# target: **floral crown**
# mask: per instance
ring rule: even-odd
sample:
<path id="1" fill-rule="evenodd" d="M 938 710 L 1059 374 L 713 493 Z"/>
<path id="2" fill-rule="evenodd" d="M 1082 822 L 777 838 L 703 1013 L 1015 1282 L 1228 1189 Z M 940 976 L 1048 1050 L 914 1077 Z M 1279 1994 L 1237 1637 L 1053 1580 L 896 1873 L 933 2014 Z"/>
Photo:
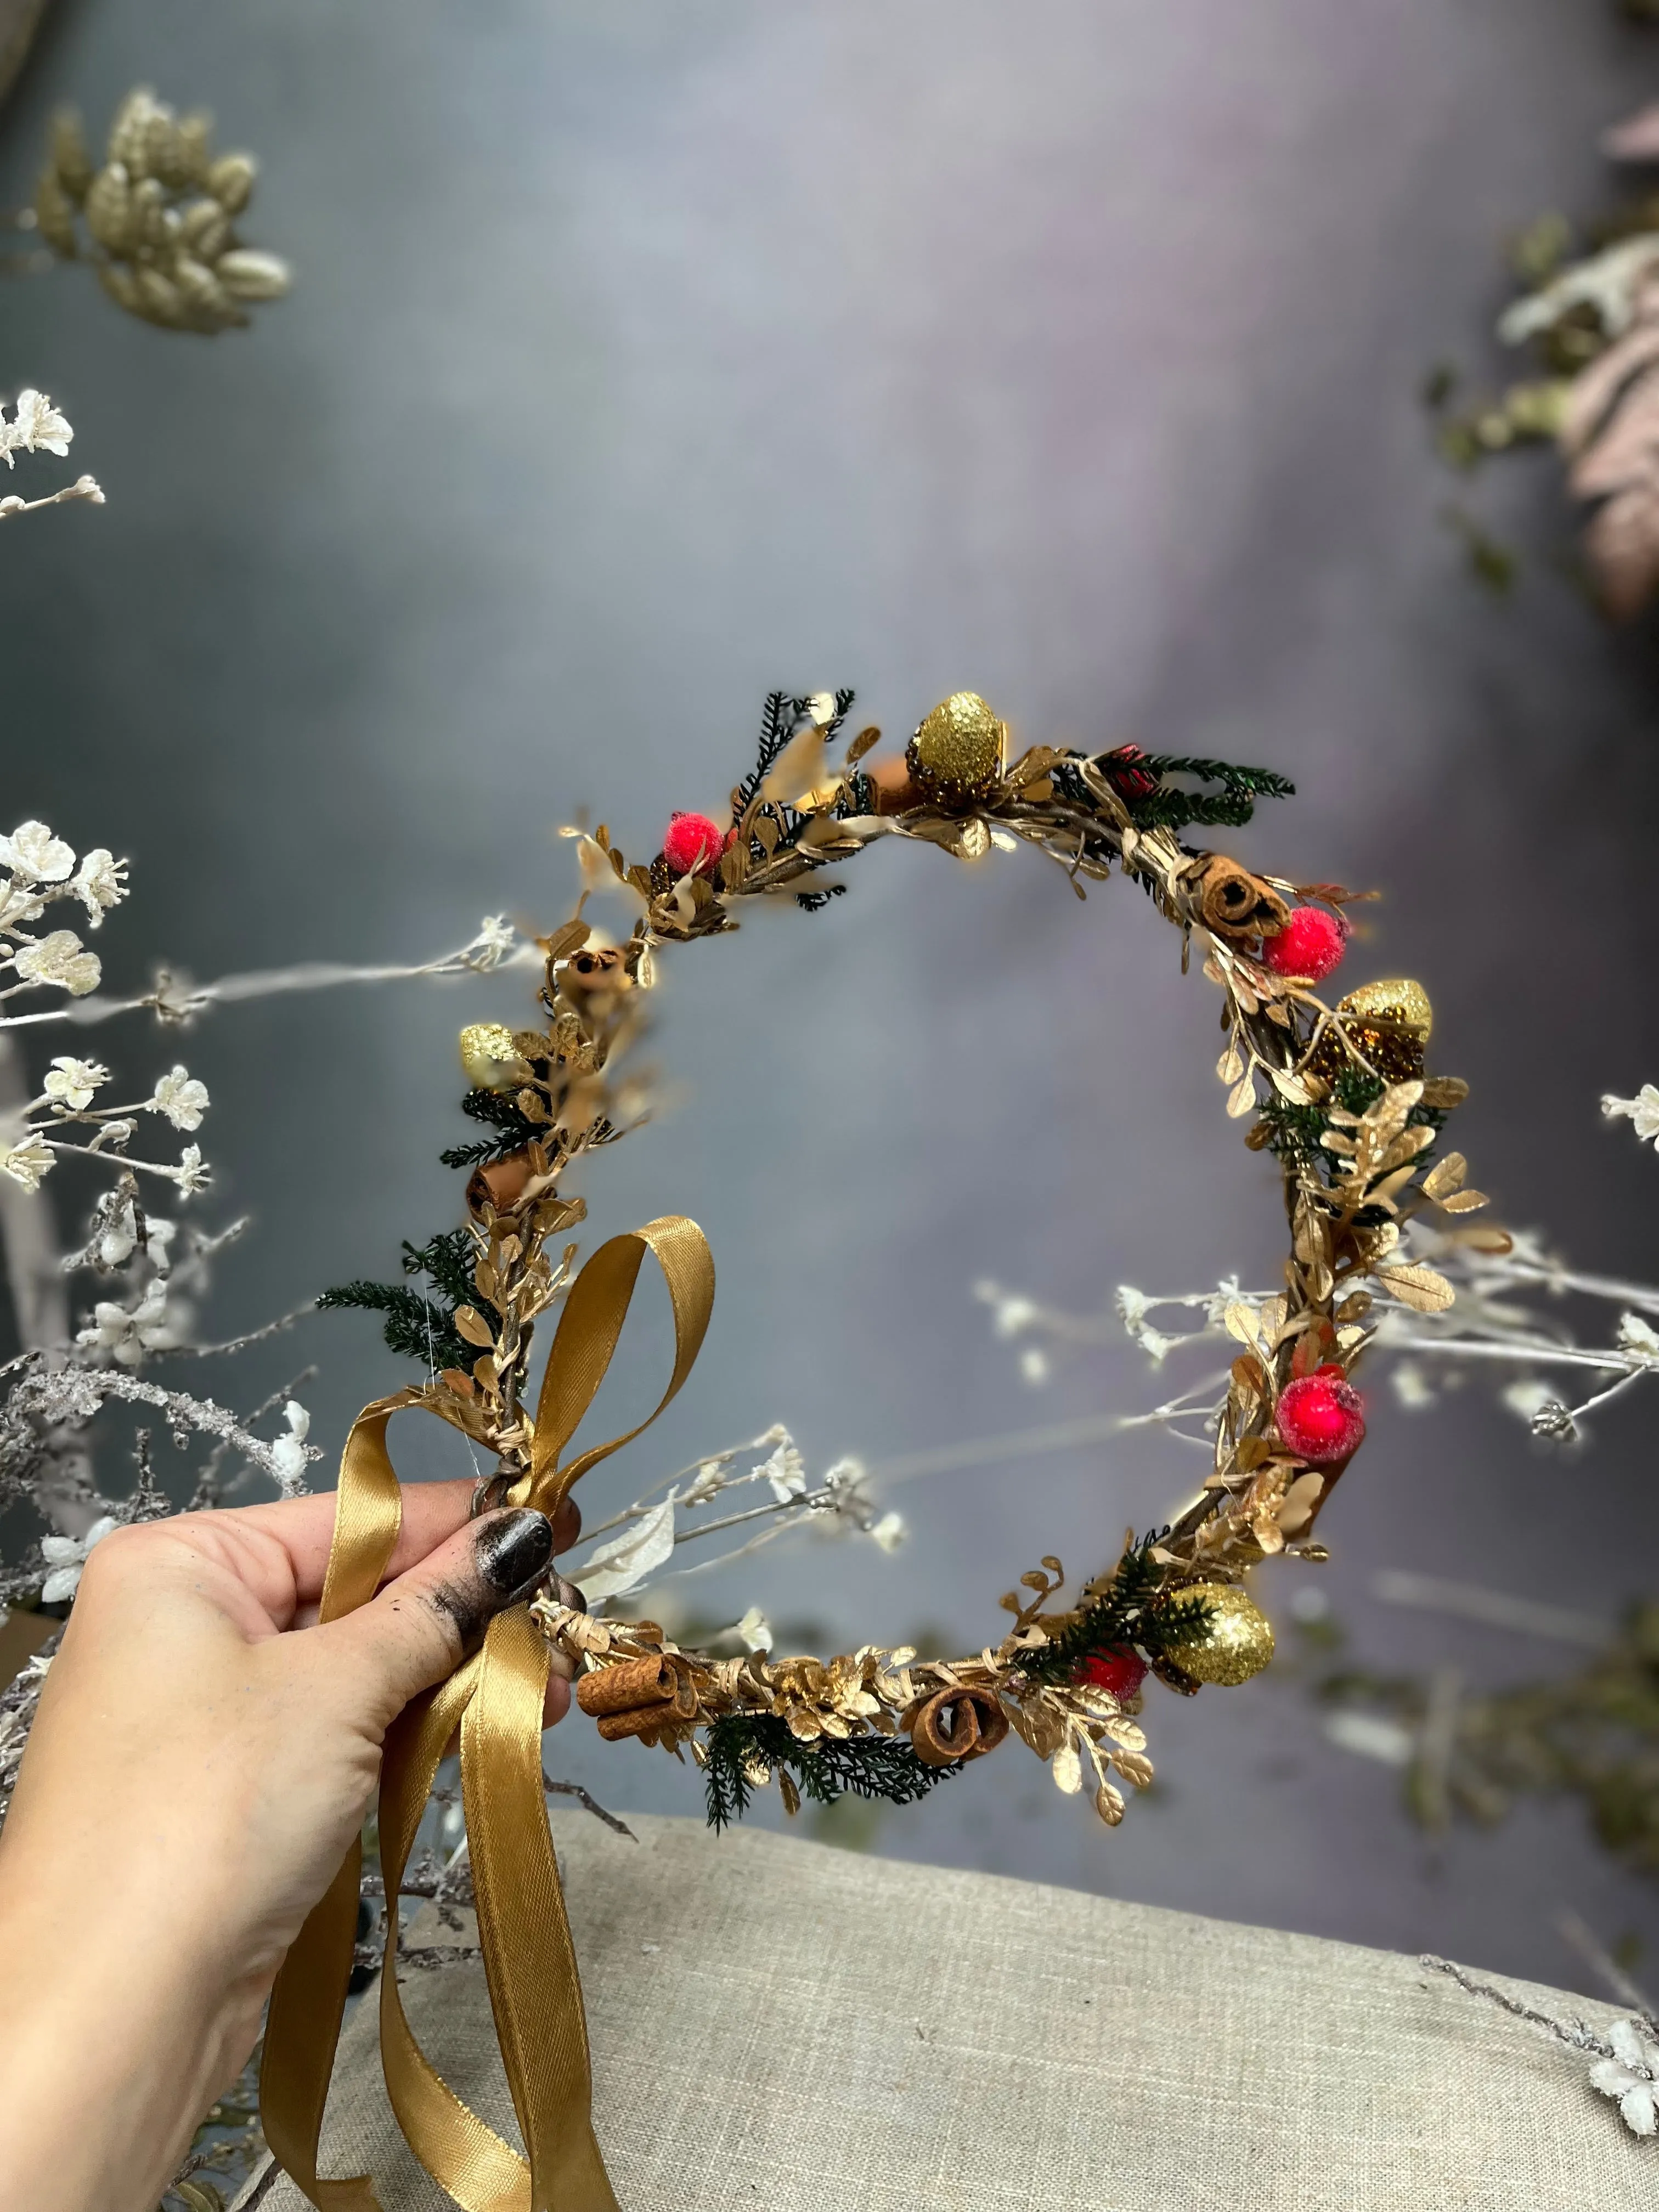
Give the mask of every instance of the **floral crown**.
<path id="1" fill-rule="evenodd" d="M 1210 759 L 1010 744 L 1007 728 L 980 696 L 958 692 L 926 716 L 902 754 L 879 759 L 873 727 L 842 743 L 851 692 L 769 699 L 757 761 L 732 793 L 729 820 L 676 813 L 654 857 L 631 866 L 605 830 L 574 831 L 588 884 L 573 919 L 546 939 L 536 1025 L 473 1024 L 459 1040 L 477 1139 L 442 1157 L 468 1174 L 464 1223 L 404 1255 L 433 1290 L 358 1281 L 322 1302 L 380 1310 L 391 1346 L 421 1360 L 426 1379 L 366 1410 L 347 1445 L 325 1617 L 371 1595 L 396 1533 L 397 1488 L 383 1442 L 390 1413 L 411 1404 L 438 1415 L 494 1457 L 475 1502 L 556 1507 L 584 1473 L 629 1437 L 562 1456 L 610 1364 L 646 1255 L 662 1267 L 674 1305 L 675 1364 L 659 1412 L 690 1371 L 713 1304 L 713 1263 L 696 1224 L 673 1216 L 604 1245 L 580 1272 L 550 1249 L 586 1212 L 560 1186 L 573 1163 L 624 1135 L 645 1104 L 625 1068 L 664 947 L 728 932 L 744 900 L 781 895 L 813 911 L 845 889 L 836 872 L 884 837 L 928 844 L 960 860 L 1028 844 L 1063 871 L 1077 896 L 1116 871 L 1140 885 L 1220 993 L 1227 1110 L 1279 1164 L 1291 1240 L 1280 1295 L 1224 1309 L 1237 1350 L 1214 1422 L 1213 1465 L 1199 1493 L 1164 1527 L 1134 1534 L 1067 1598 L 1060 1561 L 1046 1556 L 1000 1602 L 1011 1619 L 977 1653 L 944 1658 L 877 1644 L 824 1658 L 683 1649 L 657 1622 L 603 1618 L 556 1580 L 490 1625 L 483 1649 L 400 1724 L 388 1747 L 379 1826 L 389 1916 L 434 1774 L 457 1729 L 482 1941 L 532 2177 L 578 2144 L 585 2180 L 569 2203 L 611 2204 L 590 2125 L 580 2000 L 546 1831 L 539 1755 L 541 1694 L 556 1653 L 602 1735 L 690 1753 L 704 1771 L 710 1820 L 721 1826 L 775 1777 L 787 1808 L 848 1793 L 908 1802 L 1018 1735 L 1070 1793 L 1091 1781 L 1096 1811 L 1112 1826 L 1152 1771 L 1139 1718 L 1148 1673 L 1179 1693 L 1249 1680 L 1272 1658 L 1272 1630 L 1244 1587 L 1250 1568 L 1279 1553 L 1320 1561 L 1316 1522 L 1364 1435 L 1364 1406 L 1350 1379 L 1381 1303 L 1432 1312 L 1452 1304 L 1449 1283 L 1401 1251 L 1401 1225 L 1427 1206 L 1456 1216 L 1485 1204 L 1440 1133 L 1467 1086 L 1425 1072 L 1431 1009 L 1415 982 L 1370 982 L 1329 1006 L 1317 994 L 1347 951 L 1349 891 L 1259 874 L 1182 833 L 1247 823 L 1257 799 L 1290 794 L 1282 777 Z M 382 1977 L 382 2043 L 394 2108 L 429 2169 L 456 2194 L 464 2173 L 437 2150 L 432 2075 L 419 2073 L 392 1973 Z M 317 2079 L 298 2059 L 279 1981 L 266 2062 L 267 2118 L 322 2109 Z M 602 942 L 583 911 L 598 884 L 629 894 L 638 914 L 623 942 Z M 310 1989 L 349 1932 L 341 1924 L 301 1939 L 283 1979 Z M 562 1306 L 533 1412 L 529 1364 L 537 1322 Z M 555 2077 L 535 2054 L 556 2047 L 582 2056 Z M 499 2151 L 507 2193 L 518 2154 L 474 2121 Z"/>

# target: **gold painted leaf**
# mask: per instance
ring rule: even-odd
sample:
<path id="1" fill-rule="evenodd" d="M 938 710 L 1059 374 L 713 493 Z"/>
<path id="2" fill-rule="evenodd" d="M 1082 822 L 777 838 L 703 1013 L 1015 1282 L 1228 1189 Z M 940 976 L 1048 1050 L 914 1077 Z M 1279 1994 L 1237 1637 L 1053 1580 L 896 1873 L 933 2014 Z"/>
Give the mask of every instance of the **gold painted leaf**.
<path id="1" fill-rule="evenodd" d="M 1421 1263 L 1401 1263 L 1375 1269 L 1376 1276 L 1400 1302 L 1416 1312 L 1435 1312 L 1445 1310 L 1455 1303 L 1455 1294 L 1452 1285 L 1434 1269 Z"/>
<path id="2" fill-rule="evenodd" d="M 458 1334 L 468 1343 L 487 1349 L 494 1346 L 494 1336 L 488 1324 L 476 1309 L 469 1305 L 463 1305 L 455 1310 L 454 1326 Z"/>
<path id="3" fill-rule="evenodd" d="M 1109 1826 L 1118 1826 L 1124 1817 L 1125 1802 L 1121 1792 L 1110 1783 L 1103 1783 L 1097 1791 L 1094 1802 L 1096 1811 L 1103 1822 Z"/>
<path id="4" fill-rule="evenodd" d="M 1437 1201 L 1460 1189 L 1467 1180 L 1468 1161 L 1461 1152 L 1453 1152 L 1447 1154 L 1432 1166 L 1425 1177 L 1423 1188 L 1427 1197 Z"/>
<path id="5" fill-rule="evenodd" d="M 1255 1101 L 1253 1073 L 1247 1072 L 1235 1086 L 1227 1101 L 1226 1111 L 1230 1118 L 1238 1119 L 1248 1114 L 1253 1109 Z"/>
<path id="6" fill-rule="evenodd" d="M 1065 1794 L 1077 1794 L 1081 1787 L 1082 1775 L 1080 1756 L 1075 1741 L 1069 1736 L 1054 1755 L 1052 1764 L 1053 1778 L 1057 1788 Z"/>

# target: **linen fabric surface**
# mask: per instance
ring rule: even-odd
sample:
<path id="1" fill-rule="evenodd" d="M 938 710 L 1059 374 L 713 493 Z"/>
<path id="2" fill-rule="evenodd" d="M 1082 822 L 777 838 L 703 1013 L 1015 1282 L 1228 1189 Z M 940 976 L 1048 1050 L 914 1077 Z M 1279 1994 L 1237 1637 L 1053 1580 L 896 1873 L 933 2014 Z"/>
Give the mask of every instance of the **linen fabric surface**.
<path id="1" fill-rule="evenodd" d="M 633 1844 L 585 1814 L 557 1812 L 551 1820 L 590 2018 L 597 2133 L 623 2212 L 1650 2212 L 1659 2203 L 1659 2143 L 1638 2140 L 1588 2081 L 1588 2061 L 1405 1957 L 994 1877 L 866 1857 L 757 1830 L 714 1836 L 693 1820 L 632 1816 Z M 323 2141 L 324 2173 L 372 2171 L 385 2212 L 436 2212 L 450 2204 L 404 2147 L 385 2100 L 372 1996 L 343 2034 Z M 517 2141 L 481 1966 L 465 1963 L 402 1976 L 410 2024 L 456 2091 L 508 2139 Z M 1503 1986 L 1557 2017 L 1583 2016 L 1601 2033 L 1614 2012 L 1588 2000 L 1507 1981 Z M 304 2212 L 298 2189 L 263 2169 L 238 2203 L 263 2212 Z M 413 1941 L 454 1942 L 427 1913 Z"/>

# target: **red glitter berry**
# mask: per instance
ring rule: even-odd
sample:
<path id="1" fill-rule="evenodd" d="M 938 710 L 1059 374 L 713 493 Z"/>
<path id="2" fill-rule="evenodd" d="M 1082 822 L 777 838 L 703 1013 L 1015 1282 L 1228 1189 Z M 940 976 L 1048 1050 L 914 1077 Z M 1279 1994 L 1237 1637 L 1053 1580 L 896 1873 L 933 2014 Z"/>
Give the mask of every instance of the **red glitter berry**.
<path id="1" fill-rule="evenodd" d="M 1079 1679 L 1104 1690 L 1122 1704 L 1139 1693 L 1148 1671 L 1146 1662 L 1132 1650 L 1124 1649 L 1088 1657 L 1083 1663 Z"/>
<path id="2" fill-rule="evenodd" d="M 678 877 L 695 872 L 709 873 L 721 855 L 726 842 L 726 833 L 710 818 L 695 812 L 677 812 L 672 816 L 663 842 L 663 854 Z"/>
<path id="3" fill-rule="evenodd" d="M 1118 796 L 1129 801 L 1151 796 L 1161 787 L 1158 775 L 1146 764 L 1146 757 L 1141 748 L 1130 743 L 1103 755 L 1097 763 Z"/>
<path id="4" fill-rule="evenodd" d="M 1294 909 L 1283 930 L 1265 940 L 1263 956 L 1266 964 L 1278 974 L 1320 982 L 1339 965 L 1346 950 L 1347 924 L 1340 918 L 1319 907 L 1305 906 Z"/>
<path id="5" fill-rule="evenodd" d="M 1365 1433 L 1363 1400 L 1338 1372 L 1326 1370 L 1291 1381 L 1279 1396 L 1275 1413 L 1280 1439 L 1297 1457 L 1315 1467 L 1345 1462 L 1357 1449 Z"/>

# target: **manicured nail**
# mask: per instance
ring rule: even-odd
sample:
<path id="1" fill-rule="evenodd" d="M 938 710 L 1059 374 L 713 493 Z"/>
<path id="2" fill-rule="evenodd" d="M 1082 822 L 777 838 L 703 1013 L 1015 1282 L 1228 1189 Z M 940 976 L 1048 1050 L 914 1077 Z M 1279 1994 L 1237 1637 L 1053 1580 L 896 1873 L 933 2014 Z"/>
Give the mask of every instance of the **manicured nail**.
<path id="1" fill-rule="evenodd" d="M 553 1529 L 548 1516 L 526 1506 L 494 1518 L 481 1530 L 476 1540 L 476 1559 L 480 1575 L 491 1589 L 508 1598 L 539 1579 L 553 1556 Z"/>
<path id="2" fill-rule="evenodd" d="M 580 1587 L 560 1577 L 556 1583 L 556 1591 L 559 1602 L 572 1610 L 586 1613 L 587 1606 L 585 1595 Z"/>

